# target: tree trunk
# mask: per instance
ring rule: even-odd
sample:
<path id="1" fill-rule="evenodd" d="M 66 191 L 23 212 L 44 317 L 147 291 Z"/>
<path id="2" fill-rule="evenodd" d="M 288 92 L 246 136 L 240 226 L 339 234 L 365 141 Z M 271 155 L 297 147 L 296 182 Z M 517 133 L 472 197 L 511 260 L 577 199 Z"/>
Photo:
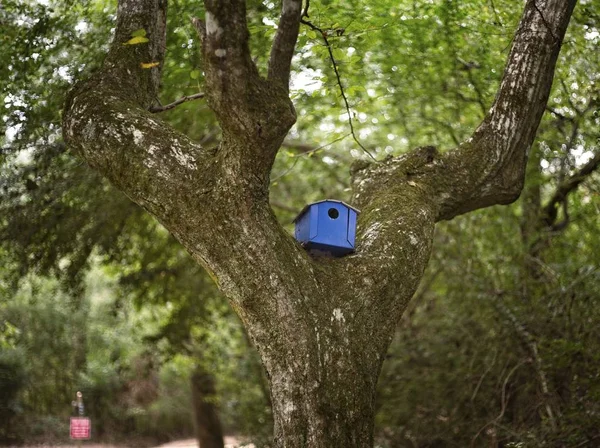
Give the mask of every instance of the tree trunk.
<path id="1" fill-rule="evenodd" d="M 362 210 L 358 220 L 356 254 L 339 259 L 310 257 L 278 222 L 269 205 L 270 173 L 281 143 L 297 118 L 288 90 L 290 67 L 302 13 L 301 0 L 283 0 L 280 22 L 272 48 L 267 79 L 261 77 L 250 52 L 245 0 L 205 0 L 205 21 L 193 20 L 202 43 L 207 102 L 219 121 L 223 136 L 220 146 L 207 150 L 147 112 L 154 107 L 160 83 L 160 67 L 146 71 L 148 61 L 163 61 L 166 35 L 166 0 L 119 0 L 115 38 L 102 69 L 88 82 L 78 84 L 67 97 L 63 122 L 65 139 L 76 152 L 164 225 L 212 276 L 245 325 L 262 358 L 270 380 L 275 422 L 275 447 L 372 447 L 375 387 L 381 364 L 397 323 L 419 283 L 429 257 L 435 223 L 482 207 L 513 202 L 522 191 L 526 159 L 550 91 L 554 68 L 575 0 L 527 0 L 493 107 L 471 138 L 452 150 L 441 154 L 431 147 L 420 148 L 403 156 L 354 166 L 352 176 L 353 204 Z M 214 419 L 214 408 L 204 399 L 196 400 L 198 416 Z M 126 45 L 136 30 L 148 30 L 147 44 Z M 215 391 L 198 387 L 194 393 L 200 398 Z"/>
<path id="2" fill-rule="evenodd" d="M 248 332 L 261 356 L 270 385 L 274 422 L 274 446 L 287 448 L 364 447 L 372 446 L 375 408 L 375 390 L 382 363 L 394 332 L 394 326 L 403 308 L 387 308 L 393 302 L 384 291 L 373 285 L 370 291 L 380 299 L 378 303 L 370 302 L 371 296 L 356 294 L 356 290 L 340 291 L 336 284 L 322 283 L 320 290 L 311 294 L 305 289 L 300 297 L 294 295 L 273 297 L 272 302 L 293 304 L 291 308 L 283 306 L 277 310 L 279 317 L 265 323 L 251 315 L 243 314 Z M 406 284 L 408 293 L 397 297 L 406 302 L 415 285 Z M 301 318 L 294 318 L 302 309 L 314 309 Z M 381 307 L 390 311 L 386 317 L 379 316 Z M 369 277 L 358 280 L 369 282 Z"/>
<path id="3" fill-rule="evenodd" d="M 216 395 L 214 382 L 214 378 L 198 366 L 192 375 L 191 380 L 192 399 L 195 422 L 196 434 L 200 448 L 223 448 L 224 444 L 222 428 L 217 408 L 215 404 Z"/>
<path id="4" fill-rule="evenodd" d="M 378 366 L 373 366 L 368 378 L 364 378 L 353 370 L 343 371 L 338 364 L 336 375 L 325 384 L 319 383 L 315 375 L 307 376 L 300 372 L 280 372 L 273 379 L 271 386 L 273 397 L 273 408 L 275 419 L 274 433 L 275 447 L 309 447 L 313 448 L 338 447 L 368 447 L 373 446 L 374 401 L 376 378 L 379 370 Z M 350 359 L 347 364 L 353 364 Z"/>
<path id="5" fill-rule="evenodd" d="M 288 448 L 303 447 L 319 448 L 334 447 L 368 447 L 373 445 L 373 432 L 375 388 L 381 364 L 379 357 L 359 356 L 356 349 L 352 349 L 349 342 L 345 348 L 340 347 L 306 352 L 302 349 L 294 350 L 294 360 L 287 359 L 282 363 L 271 362 L 270 381 L 273 405 L 275 446 Z M 302 360 L 309 360 L 303 362 L 315 368 L 295 368 L 291 365 L 302 366 Z"/>

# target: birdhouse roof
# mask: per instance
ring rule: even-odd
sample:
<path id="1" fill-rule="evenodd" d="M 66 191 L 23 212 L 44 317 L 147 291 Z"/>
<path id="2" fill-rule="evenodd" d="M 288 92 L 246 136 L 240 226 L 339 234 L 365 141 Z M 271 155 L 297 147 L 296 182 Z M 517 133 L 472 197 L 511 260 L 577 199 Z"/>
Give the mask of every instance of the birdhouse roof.
<path id="1" fill-rule="evenodd" d="M 292 222 L 295 222 L 313 205 L 325 202 L 333 202 L 342 204 L 348 208 L 354 210 L 357 214 L 360 213 L 360 210 L 344 202 L 339 200 L 330 199 L 326 199 L 324 200 L 323 200 L 308 204 L 302 209 L 294 219 Z"/>

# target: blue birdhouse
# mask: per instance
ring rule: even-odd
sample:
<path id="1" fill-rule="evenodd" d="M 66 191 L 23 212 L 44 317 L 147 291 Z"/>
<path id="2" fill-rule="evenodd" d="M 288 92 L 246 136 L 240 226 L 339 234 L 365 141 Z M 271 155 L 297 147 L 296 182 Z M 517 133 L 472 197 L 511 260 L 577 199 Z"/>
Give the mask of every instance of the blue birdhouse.
<path id="1" fill-rule="evenodd" d="M 295 226 L 295 237 L 306 249 L 315 254 L 324 254 L 339 257 L 354 251 L 355 245 L 356 221 L 359 210 L 341 201 L 333 200 L 325 200 L 306 205 L 294 220 Z"/>

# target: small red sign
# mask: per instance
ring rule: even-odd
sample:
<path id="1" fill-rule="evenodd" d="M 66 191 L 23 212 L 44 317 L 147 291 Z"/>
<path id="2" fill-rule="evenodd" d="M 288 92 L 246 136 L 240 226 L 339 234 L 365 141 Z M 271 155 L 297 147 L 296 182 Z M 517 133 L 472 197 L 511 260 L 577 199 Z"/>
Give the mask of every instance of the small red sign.
<path id="1" fill-rule="evenodd" d="M 70 438 L 75 440 L 79 440 L 90 439 L 91 435 L 91 422 L 89 418 L 85 417 L 71 417 L 70 422 Z"/>

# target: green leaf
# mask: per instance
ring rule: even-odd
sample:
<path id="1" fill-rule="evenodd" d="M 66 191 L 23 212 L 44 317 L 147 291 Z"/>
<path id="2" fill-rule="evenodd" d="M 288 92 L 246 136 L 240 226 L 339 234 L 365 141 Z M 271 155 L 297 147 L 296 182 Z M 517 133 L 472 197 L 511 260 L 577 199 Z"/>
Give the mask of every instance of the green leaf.
<path id="1" fill-rule="evenodd" d="M 194 80 L 198 79 L 200 76 L 200 70 L 195 69 L 190 72 L 190 78 Z"/>
<path id="2" fill-rule="evenodd" d="M 149 42 L 149 39 L 145 37 L 141 36 L 137 36 L 132 38 L 123 44 L 124 45 L 134 45 L 141 44 Z"/>
<path id="3" fill-rule="evenodd" d="M 346 54 L 344 51 L 338 48 L 336 48 L 332 50 L 333 55 L 336 60 L 341 60 L 345 58 Z"/>

